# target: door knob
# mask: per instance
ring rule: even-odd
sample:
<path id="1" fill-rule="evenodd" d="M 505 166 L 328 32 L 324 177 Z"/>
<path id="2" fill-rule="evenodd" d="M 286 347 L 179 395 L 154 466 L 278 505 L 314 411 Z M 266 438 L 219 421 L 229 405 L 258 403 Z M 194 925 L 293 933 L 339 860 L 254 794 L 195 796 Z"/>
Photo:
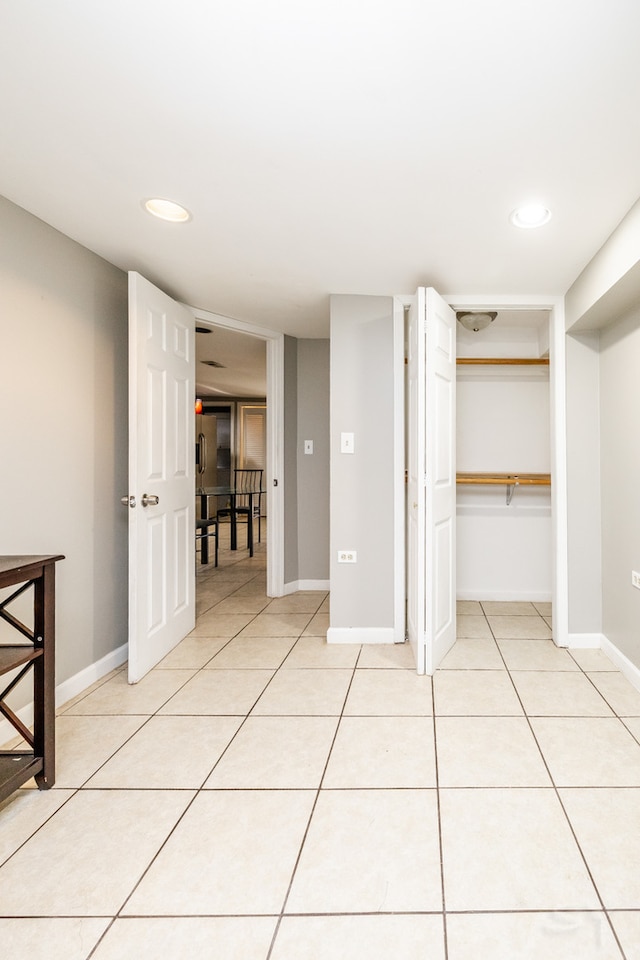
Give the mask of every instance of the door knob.
<path id="1" fill-rule="evenodd" d="M 136 506 L 136 501 L 134 495 L 129 495 L 121 498 L 121 503 L 126 506 L 133 508 Z"/>
<path id="2" fill-rule="evenodd" d="M 159 497 L 156 495 L 148 495 L 144 493 L 141 499 L 141 503 L 143 507 L 147 507 L 149 505 L 158 505 L 159 501 Z"/>

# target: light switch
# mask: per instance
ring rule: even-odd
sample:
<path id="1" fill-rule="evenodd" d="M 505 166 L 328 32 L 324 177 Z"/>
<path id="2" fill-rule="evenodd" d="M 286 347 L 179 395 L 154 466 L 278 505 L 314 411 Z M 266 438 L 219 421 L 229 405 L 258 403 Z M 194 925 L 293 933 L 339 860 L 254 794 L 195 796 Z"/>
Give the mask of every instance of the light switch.
<path id="1" fill-rule="evenodd" d="M 313 454 L 313 440 L 304 440 L 304 454 L 309 455 Z"/>
<path id="2" fill-rule="evenodd" d="M 341 453 L 346 454 L 354 454 L 354 433 L 348 432 L 341 432 Z"/>

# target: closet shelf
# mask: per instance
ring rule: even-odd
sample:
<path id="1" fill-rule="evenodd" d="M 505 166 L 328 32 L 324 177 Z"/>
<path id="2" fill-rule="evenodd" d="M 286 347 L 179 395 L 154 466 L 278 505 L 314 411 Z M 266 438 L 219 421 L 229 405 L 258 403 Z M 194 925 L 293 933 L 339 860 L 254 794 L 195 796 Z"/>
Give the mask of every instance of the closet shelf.
<path id="1" fill-rule="evenodd" d="M 551 474 L 532 474 L 496 473 L 457 473 L 456 478 L 457 484 L 474 485 L 505 485 L 507 490 L 506 503 L 510 504 L 516 486 L 551 486 Z"/>
<path id="2" fill-rule="evenodd" d="M 520 358 L 510 357 L 496 358 L 462 357 L 458 357 L 456 361 L 457 365 L 508 365 L 512 366 L 519 365 L 549 365 L 549 358 Z"/>

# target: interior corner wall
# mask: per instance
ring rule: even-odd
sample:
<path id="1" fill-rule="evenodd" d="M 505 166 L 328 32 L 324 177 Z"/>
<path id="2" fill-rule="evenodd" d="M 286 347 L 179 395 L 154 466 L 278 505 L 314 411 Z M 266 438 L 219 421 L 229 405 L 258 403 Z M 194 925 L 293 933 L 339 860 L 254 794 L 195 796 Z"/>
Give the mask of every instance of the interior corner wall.
<path id="1" fill-rule="evenodd" d="M 393 301 L 391 297 L 349 296 L 331 297 L 331 479 L 330 534 L 331 630 L 393 630 L 394 626 L 394 346 Z M 354 454 L 341 453 L 341 435 L 344 431 L 354 435 Z M 338 563 L 338 550 L 357 551 L 357 563 Z"/>
<path id="2" fill-rule="evenodd" d="M 297 495 L 298 521 L 298 581 L 329 581 L 329 460 L 330 438 L 329 423 L 330 411 L 329 388 L 330 366 L 330 341 L 318 339 L 298 339 L 297 344 Z M 304 454 L 304 440 L 313 441 L 313 454 Z"/>
<path id="3" fill-rule="evenodd" d="M 567 455 L 568 593 L 569 634 L 602 634 L 601 493 L 600 464 L 600 378 L 599 332 L 593 331 L 566 337 Z"/>
<path id="4" fill-rule="evenodd" d="M 602 331 L 600 337 L 600 393 L 601 441 L 603 633 L 636 667 L 640 669 L 640 591 L 631 585 L 631 570 L 640 571 L 640 510 L 638 506 L 638 492 L 640 488 L 640 445 L 637 441 L 636 425 L 640 419 L 640 386 L 638 378 L 640 367 L 640 306 L 635 311 Z"/>
<path id="5" fill-rule="evenodd" d="M 299 581 L 298 566 L 298 504 L 297 479 L 297 339 L 285 335 L 284 340 L 284 555 L 284 585 Z"/>
<path id="6" fill-rule="evenodd" d="M 0 414 L 3 466 L 0 482 L 0 542 L 3 555 L 64 554 L 56 574 L 56 683 L 62 683 L 127 642 L 127 512 L 119 501 L 127 492 L 127 451 L 128 315 L 126 274 L 7 200 L 0 197 Z"/>

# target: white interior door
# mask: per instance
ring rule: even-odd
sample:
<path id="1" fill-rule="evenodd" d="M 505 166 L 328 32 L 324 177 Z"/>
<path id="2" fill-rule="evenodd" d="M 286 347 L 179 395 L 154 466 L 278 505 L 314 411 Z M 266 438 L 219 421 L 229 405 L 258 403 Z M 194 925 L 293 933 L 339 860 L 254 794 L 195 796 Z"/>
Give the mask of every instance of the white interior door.
<path id="1" fill-rule="evenodd" d="M 194 496 L 195 447 L 194 384 L 194 319 L 191 313 L 136 273 L 129 273 L 129 683 L 137 682 L 195 626 Z"/>
<path id="2" fill-rule="evenodd" d="M 407 467 L 407 622 L 408 636 L 414 652 L 418 673 L 433 673 L 456 639 L 455 597 L 455 314 L 433 288 L 419 288 L 408 312 L 408 353 L 407 376 L 408 406 Z"/>
<path id="3" fill-rule="evenodd" d="M 426 330 L 425 373 L 426 457 L 425 512 L 426 545 L 425 550 L 426 601 L 425 620 L 426 642 L 426 673 L 433 673 L 456 640 L 456 441 L 456 321 L 454 312 L 433 288 L 427 288 L 425 298 L 425 326 Z"/>

